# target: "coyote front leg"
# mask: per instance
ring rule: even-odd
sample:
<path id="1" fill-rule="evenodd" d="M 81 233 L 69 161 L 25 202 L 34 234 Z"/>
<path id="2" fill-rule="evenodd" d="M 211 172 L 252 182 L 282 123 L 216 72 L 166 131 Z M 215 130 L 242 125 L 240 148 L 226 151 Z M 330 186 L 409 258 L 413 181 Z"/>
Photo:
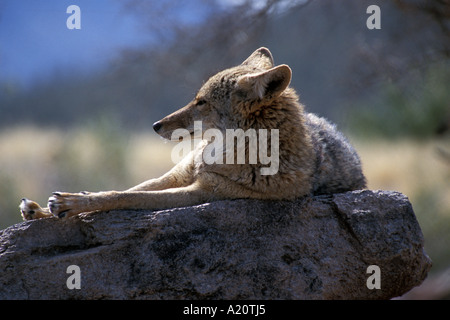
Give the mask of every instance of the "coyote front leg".
<path id="1" fill-rule="evenodd" d="M 209 194 L 197 183 L 193 183 L 194 177 L 193 173 L 194 165 L 192 160 L 193 154 L 191 153 L 162 177 L 149 180 L 125 191 L 120 192 L 116 191 L 97 192 L 91 193 L 86 192 L 76 193 L 72 193 L 54 192 L 52 197 L 49 198 L 48 207 L 52 214 L 61 218 L 69 217 L 83 212 L 102 211 L 117 209 L 162 209 L 180 206 L 186 206 L 203 202 L 203 200 Z"/>
<path id="2" fill-rule="evenodd" d="M 49 199 L 48 205 L 51 213 L 61 218 L 69 217 L 83 212 L 100 211 L 106 211 L 116 209 L 162 209 L 185 206 L 189 206 L 206 202 L 214 198 L 213 192 L 199 187 L 198 182 L 194 184 L 184 187 L 153 191 L 125 191 L 121 192 L 113 191 L 93 193 L 69 193 L 55 192 Z"/>
<path id="3" fill-rule="evenodd" d="M 30 220 L 44 218 L 53 216 L 66 217 L 82 212 L 88 212 L 100 210 L 105 210 L 125 208 L 139 208 L 139 198 L 146 194 L 167 189 L 170 190 L 180 187 L 188 186 L 192 179 L 191 177 L 183 176 L 179 174 L 172 174 L 173 169 L 159 178 L 149 180 L 127 190 L 122 192 L 111 191 L 105 192 L 88 192 L 72 193 L 54 192 L 52 197 L 49 200 L 47 208 L 42 208 L 37 202 L 24 198 L 22 199 L 19 207 L 24 220 Z M 134 199 L 134 202 L 127 200 L 123 200 L 124 197 Z M 141 209 L 151 209 L 146 206 Z M 118 205 L 123 202 L 123 206 Z"/>
<path id="4" fill-rule="evenodd" d="M 30 220 L 50 217 L 54 215 L 61 217 L 70 216 L 76 214 L 73 212 L 88 212 L 104 209 L 105 205 L 98 207 L 99 199 L 111 198 L 111 203 L 115 205 L 112 194 L 123 194 L 127 192 L 133 192 L 154 191 L 189 186 L 193 181 L 193 155 L 191 154 L 176 165 L 168 172 L 159 178 L 151 179 L 142 183 L 123 192 L 102 192 L 96 193 L 82 192 L 73 194 L 69 193 L 55 192 L 48 203 L 53 205 L 54 209 L 48 208 L 42 208 L 37 202 L 24 198 L 22 199 L 19 207 L 24 220 Z M 86 205 L 86 203 L 97 204 L 95 208 Z M 81 211 L 74 208 L 84 208 Z"/>

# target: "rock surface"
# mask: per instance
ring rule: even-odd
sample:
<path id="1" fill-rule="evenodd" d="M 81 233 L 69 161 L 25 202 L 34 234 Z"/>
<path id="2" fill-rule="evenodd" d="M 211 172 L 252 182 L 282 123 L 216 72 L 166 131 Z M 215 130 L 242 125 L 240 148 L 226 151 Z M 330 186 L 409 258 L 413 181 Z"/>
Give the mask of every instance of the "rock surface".
<path id="1" fill-rule="evenodd" d="M 0 231 L 0 299 L 387 299 L 401 295 L 422 282 L 432 264 L 423 249 L 424 239 L 410 203 L 404 195 L 396 192 L 365 190 L 288 201 L 227 200 L 190 207 L 158 211 L 115 211 L 86 214 L 64 220 L 52 218 L 23 222 Z M 380 289 L 368 289 L 367 282 L 372 273 L 366 271 L 371 264 L 380 267 Z M 80 289 L 69 289 L 67 283 L 75 273 L 66 271 L 71 264 L 80 267 Z"/>

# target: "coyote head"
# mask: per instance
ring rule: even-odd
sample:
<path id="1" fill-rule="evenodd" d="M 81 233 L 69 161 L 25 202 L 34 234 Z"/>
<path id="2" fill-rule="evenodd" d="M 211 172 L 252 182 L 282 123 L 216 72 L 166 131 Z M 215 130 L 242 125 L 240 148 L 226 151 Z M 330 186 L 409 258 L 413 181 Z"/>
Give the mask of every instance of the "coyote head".
<path id="1" fill-rule="evenodd" d="M 274 66 L 273 57 L 268 48 L 260 48 L 254 52 L 240 65 L 223 71 L 211 77 L 200 89 L 193 100 L 184 107 L 153 124 L 154 130 L 164 138 L 170 139 L 175 129 L 185 129 L 192 135 L 194 131 L 194 121 L 202 121 L 202 130 L 217 129 L 223 132 L 227 129 L 244 129 L 262 127 L 261 122 L 257 121 L 257 117 L 270 117 L 270 111 L 266 108 L 274 104 L 274 100 L 280 97 L 289 85 L 291 78 L 291 69 L 286 65 Z"/>

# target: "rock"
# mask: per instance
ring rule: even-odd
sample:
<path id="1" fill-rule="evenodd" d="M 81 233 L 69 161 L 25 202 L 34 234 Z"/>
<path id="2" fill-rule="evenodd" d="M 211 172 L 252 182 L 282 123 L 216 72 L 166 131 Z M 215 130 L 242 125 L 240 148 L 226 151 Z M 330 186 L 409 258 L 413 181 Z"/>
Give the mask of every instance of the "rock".
<path id="1" fill-rule="evenodd" d="M 114 211 L 85 214 L 64 220 L 53 218 L 22 222 L 0 231 L 0 299 L 387 299 L 401 295 L 422 282 L 431 266 L 430 260 L 423 250 L 424 240 L 410 203 L 404 195 L 396 192 L 362 190 L 327 196 L 312 197 L 291 201 L 228 200 L 160 211 Z M 367 282 L 373 283 L 378 275 L 381 288 L 368 289 Z M 80 289 L 69 289 L 67 282 L 80 285 Z M 380 273 L 368 270 L 371 265 L 378 265 Z M 67 270 L 70 265 L 79 266 L 79 272 Z"/>

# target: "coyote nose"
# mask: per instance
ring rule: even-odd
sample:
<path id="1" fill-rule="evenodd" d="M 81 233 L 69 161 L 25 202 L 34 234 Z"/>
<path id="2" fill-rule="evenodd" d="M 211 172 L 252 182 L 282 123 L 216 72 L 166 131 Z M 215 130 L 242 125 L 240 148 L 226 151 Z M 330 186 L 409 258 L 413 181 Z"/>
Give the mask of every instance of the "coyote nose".
<path id="1" fill-rule="evenodd" d="M 154 132 L 157 132 L 161 129 L 162 125 L 159 121 L 157 123 L 156 121 L 153 125 L 153 129 L 156 131 Z"/>

